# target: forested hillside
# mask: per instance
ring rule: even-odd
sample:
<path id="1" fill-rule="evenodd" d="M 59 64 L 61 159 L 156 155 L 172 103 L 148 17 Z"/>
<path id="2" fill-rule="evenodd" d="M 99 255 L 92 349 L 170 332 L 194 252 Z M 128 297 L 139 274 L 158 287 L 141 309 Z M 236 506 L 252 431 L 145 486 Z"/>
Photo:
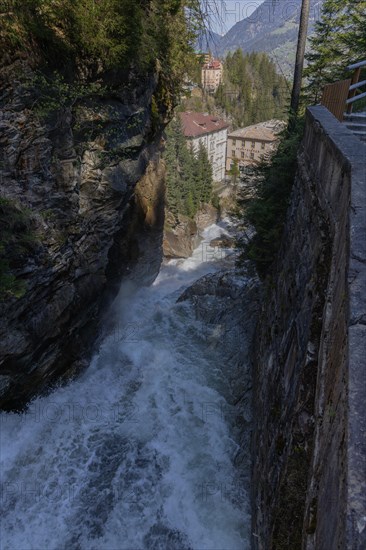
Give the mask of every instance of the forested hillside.
<path id="1" fill-rule="evenodd" d="M 223 109 L 226 115 L 232 119 L 235 127 L 242 127 L 274 118 L 283 119 L 287 117 L 287 109 L 289 93 L 289 85 L 285 78 L 277 73 L 275 65 L 265 53 L 244 54 L 239 48 L 234 54 L 229 53 L 224 62 L 224 82 L 217 91 L 215 97 L 216 104 Z"/>
<path id="2" fill-rule="evenodd" d="M 243 18 L 239 21 L 218 41 L 217 50 L 222 55 L 240 48 L 245 52 L 266 52 L 275 63 L 278 71 L 284 74 L 287 78 L 291 78 L 295 59 L 296 46 L 301 0 L 266 0 L 262 2 L 252 3 L 257 5 L 256 9 L 250 16 L 246 17 L 246 7 L 240 3 L 236 5 L 241 7 L 240 12 Z M 319 19 L 321 7 L 323 0 L 311 0 L 311 5 L 309 27 L 309 36 L 313 31 L 314 22 Z"/>

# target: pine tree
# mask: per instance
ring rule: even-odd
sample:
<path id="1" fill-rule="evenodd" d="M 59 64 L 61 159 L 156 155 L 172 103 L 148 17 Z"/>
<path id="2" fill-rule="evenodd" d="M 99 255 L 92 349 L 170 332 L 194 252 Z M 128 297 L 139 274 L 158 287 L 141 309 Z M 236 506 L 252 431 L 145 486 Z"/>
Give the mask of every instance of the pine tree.
<path id="1" fill-rule="evenodd" d="M 308 66 L 304 74 L 308 79 L 306 94 L 316 102 L 321 94 L 324 84 L 332 82 L 340 76 L 343 69 L 344 49 L 341 38 L 341 32 L 345 25 L 344 6 L 336 0 L 325 0 L 323 5 L 321 19 L 315 24 L 315 34 L 310 38 L 311 52 L 306 55 Z"/>
<path id="2" fill-rule="evenodd" d="M 197 174 L 198 176 L 197 181 L 198 185 L 197 190 L 199 198 L 199 202 L 202 204 L 210 202 L 212 194 L 213 172 L 211 164 L 209 160 L 207 152 L 204 146 L 201 143 L 197 154 Z"/>
<path id="3" fill-rule="evenodd" d="M 346 26 L 342 34 L 342 40 L 345 47 L 345 50 L 349 56 L 348 62 L 356 62 L 365 59 L 366 49 L 366 1 L 360 0 L 354 1 L 347 2 L 345 8 L 345 16 Z"/>
<path id="4" fill-rule="evenodd" d="M 164 157 L 166 165 L 166 194 L 167 206 L 170 212 L 178 219 L 178 214 L 183 214 L 189 217 L 193 217 L 202 205 L 210 202 L 212 194 L 212 186 L 213 180 L 212 169 L 205 146 L 200 145 L 196 155 L 190 147 L 188 149 L 180 120 L 177 116 L 170 124 L 167 129 L 167 142 Z"/>
<path id="5" fill-rule="evenodd" d="M 187 195 L 185 199 L 184 209 L 184 213 L 189 217 L 192 218 L 196 212 L 197 210 L 193 197 L 193 194 L 191 190 L 190 190 Z"/>
<path id="6" fill-rule="evenodd" d="M 315 26 L 315 34 L 310 38 L 311 52 L 306 55 L 308 66 L 303 74 L 309 79 L 305 92 L 308 101 L 317 102 L 321 96 L 324 85 L 349 76 L 345 71 L 347 66 L 353 62 L 359 61 L 364 58 L 366 49 L 366 29 L 365 25 L 366 15 L 366 2 L 361 0 L 349 0 L 345 3 L 337 0 L 325 0 L 322 9 L 322 16 Z"/>
<path id="7" fill-rule="evenodd" d="M 180 174 L 181 168 L 179 156 L 179 151 L 182 146 L 181 141 L 181 130 L 178 119 L 174 119 L 168 127 L 167 130 L 167 142 L 164 157 L 167 169 L 166 176 L 167 203 L 171 212 L 177 217 L 178 213 L 182 211 L 181 179 Z"/>

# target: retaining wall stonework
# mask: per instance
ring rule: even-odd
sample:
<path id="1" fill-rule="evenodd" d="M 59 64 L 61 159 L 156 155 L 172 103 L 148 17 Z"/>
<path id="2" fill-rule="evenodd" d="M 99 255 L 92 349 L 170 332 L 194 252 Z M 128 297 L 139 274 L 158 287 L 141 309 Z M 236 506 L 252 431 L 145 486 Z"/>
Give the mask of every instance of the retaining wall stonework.
<path id="1" fill-rule="evenodd" d="M 284 548 L 313 550 L 360 550 L 366 547 L 366 248 L 366 146 L 322 106 L 307 109 L 305 134 L 298 160 L 298 171 L 275 275 L 268 285 L 257 336 L 254 382 L 255 427 L 253 441 L 253 548 L 263 550 Z"/>

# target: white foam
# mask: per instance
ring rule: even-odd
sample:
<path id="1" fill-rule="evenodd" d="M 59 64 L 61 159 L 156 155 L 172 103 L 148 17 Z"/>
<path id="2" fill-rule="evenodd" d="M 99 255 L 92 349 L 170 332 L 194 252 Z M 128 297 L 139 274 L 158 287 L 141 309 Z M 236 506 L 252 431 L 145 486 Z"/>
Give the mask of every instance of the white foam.
<path id="1" fill-rule="evenodd" d="M 175 304 L 180 292 L 200 276 L 216 270 L 218 265 L 213 256 L 205 257 L 209 241 L 226 231 L 214 224 L 205 231 L 203 242 L 188 260 L 168 262 L 151 287 L 135 289 L 130 284 L 122 286 L 113 308 L 117 324 L 113 332 L 107 336 L 89 368 L 79 379 L 47 396 L 35 399 L 26 415 L 2 414 L 1 462 L 2 510 L 1 549 L 6 550 L 100 549 L 111 550 L 153 549 L 182 550 L 183 543 L 193 550 L 242 550 L 249 547 L 248 495 L 237 483 L 237 476 L 232 460 L 236 449 L 222 411 L 225 401 L 219 390 L 220 386 L 216 365 L 220 358 L 220 350 L 213 350 L 206 345 L 189 304 Z M 150 535 L 157 525 L 164 526 L 160 544 Z"/>

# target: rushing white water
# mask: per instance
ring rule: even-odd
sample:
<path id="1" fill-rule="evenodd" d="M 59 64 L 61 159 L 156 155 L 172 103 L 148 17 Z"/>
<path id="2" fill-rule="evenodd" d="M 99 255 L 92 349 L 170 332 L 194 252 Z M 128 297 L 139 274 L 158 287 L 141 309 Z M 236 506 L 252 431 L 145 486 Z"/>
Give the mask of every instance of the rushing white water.
<path id="1" fill-rule="evenodd" d="M 216 270 L 219 264 L 205 244 L 221 233 L 222 229 L 215 225 L 205 231 L 205 240 L 186 261 L 172 261 L 165 265 L 151 287 L 135 288 L 132 282 L 124 283 L 113 307 L 114 329 L 104 340 L 90 366 L 79 379 L 45 397 L 37 398 L 24 415 L 2 413 L 1 418 L 1 497 L 2 519 L 0 537 L 1 550 L 77 550 L 244 550 L 249 548 L 248 496 L 233 465 L 233 458 L 237 450 L 226 415 L 222 414 L 226 403 L 227 385 L 222 369 L 216 368 L 221 359 L 220 345 L 214 349 L 208 345 L 191 305 L 187 302 L 176 304 L 176 300 L 183 290 L 202 275 Z"/>

